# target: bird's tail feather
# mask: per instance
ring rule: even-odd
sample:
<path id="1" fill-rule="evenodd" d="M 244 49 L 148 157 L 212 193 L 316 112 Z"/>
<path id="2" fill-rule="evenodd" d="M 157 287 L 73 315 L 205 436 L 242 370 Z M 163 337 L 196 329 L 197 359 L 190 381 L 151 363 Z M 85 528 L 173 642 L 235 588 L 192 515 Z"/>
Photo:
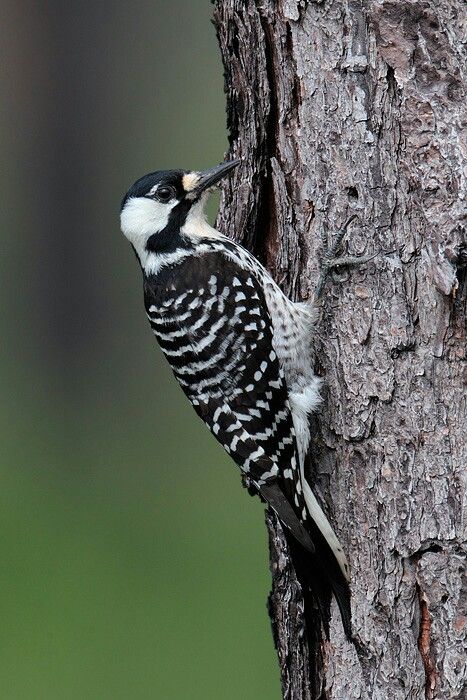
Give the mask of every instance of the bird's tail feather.
<path id="1" fill-rule="evenodd" d="M 342 572 L 344 579 L 349 581 L 350 577 L 350 570 L 348 562 L 343 549 L 333 529 L 317 500 L 303 473 L 303 467 L 301 467 L 301 480 L 304 496 L 309 514 L 327 543 L 329 548 L 332 552 Z"/>
<path id="2" fill-rule="evenodd" d="M 313 624 L 313 617 L 309 609 L 311 601 L 307 600 L 307 591 L 311 592 L 315 606 L 319 611 L 320 616 L 327 632 L 331 594 L 336 598 L 340 613 L 345 634 L 348 639 L 352 639 L 351 618 L 351 605 L 349 584 L 331 548 L 316 523 L 312 523 L 310 527 L 310 536 L 315 546 L 315 551 L 312 555 L 307 551 L 290 535 L 286 534 L 293 564 L 304 593 L 305 607 L 305 616 L 307 625 Z"/>

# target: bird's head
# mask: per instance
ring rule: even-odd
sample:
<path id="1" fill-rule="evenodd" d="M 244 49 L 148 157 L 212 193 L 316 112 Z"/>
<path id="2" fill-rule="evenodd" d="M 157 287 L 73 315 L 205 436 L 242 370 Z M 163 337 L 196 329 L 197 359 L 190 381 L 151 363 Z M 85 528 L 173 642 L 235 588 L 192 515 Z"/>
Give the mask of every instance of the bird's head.
<path id="1" fill-rule="evenodd" d="M 132 244 L 140 258 L 142 253 L 153 251 L 157 252 L 169 248 L 171 240 L 181 232 L 194 232 L 203 230 L 205 223 L 204 207 L 210 191 L 222 178 L 239 165 L 240 160 L 233 160 L 204 171 L 193 171 L 177 170 L 159 171 L 146 175 L 135 182 L 122 200 L 121 211 L 121 230 Z"/>

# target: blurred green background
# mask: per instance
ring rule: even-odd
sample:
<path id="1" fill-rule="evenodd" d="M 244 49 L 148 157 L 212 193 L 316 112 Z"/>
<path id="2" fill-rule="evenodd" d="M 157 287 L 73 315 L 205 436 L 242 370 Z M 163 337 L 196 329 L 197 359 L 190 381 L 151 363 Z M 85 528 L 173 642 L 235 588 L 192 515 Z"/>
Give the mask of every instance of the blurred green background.
<path id="1" fill-rule="evenodd" d="M 239 473 L 187 404 L 154 342 L 143 311 L 140 274 L 131 249 L 119 231 L 119 202 L 127 187 L 144 172 L 165 167 L 207 167 L 221 161 L 227 146 L 222 68 L 208 0 L 174 3 L 163 0 L 82 2 L 3 0 L 1 14 L 1 217 L 1 332 L 0 606 L 0 696 L 2 700 L 56 699 L 271 699 L 280 697 L 278 675 L 265 604 L 269 586 L 267 542 L 262 505 L 241 489 Z"/>

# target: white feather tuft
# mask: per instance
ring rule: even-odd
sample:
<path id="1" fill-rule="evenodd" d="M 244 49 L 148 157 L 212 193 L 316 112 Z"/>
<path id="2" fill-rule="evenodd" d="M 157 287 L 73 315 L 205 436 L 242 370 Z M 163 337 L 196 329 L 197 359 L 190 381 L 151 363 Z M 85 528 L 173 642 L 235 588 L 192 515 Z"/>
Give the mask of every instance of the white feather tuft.
<path id="1" fill-rule="evenodd" d="M 321 379 L 317 377 L 312 377 L 308 385 L 302 391 L 291 391 L 289 395 L 289 399 L 296 436 L 300 462 L 303 463 L 307 452 L 310 439 L 309 419 L 309 415 L 322 401 L 319 391 L 322 383 Z"/>

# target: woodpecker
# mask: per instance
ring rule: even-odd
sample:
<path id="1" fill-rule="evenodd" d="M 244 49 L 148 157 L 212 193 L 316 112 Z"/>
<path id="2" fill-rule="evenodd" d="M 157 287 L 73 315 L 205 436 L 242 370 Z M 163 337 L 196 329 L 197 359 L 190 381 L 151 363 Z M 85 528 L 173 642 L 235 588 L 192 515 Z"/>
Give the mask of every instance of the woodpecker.
<path id="1" fill-rule="evenodd" d="M 326 579 L 338 602 L 346 635 L 350 636 L 349 566 L 341 545 L 305 477 L 304 464 L 310 441 L 309 414 L 319 406 L 321 380 L 314 374 L 310 338 L 317 315 L 316 304 L 305 302 L 293 302 L 286 297 L 267 271 L 250 252 L 209 225 L 204 214 L 205 203 L 215 185 L 241 163 L 233 160 L 205 171 L 170 170 L 153 172 L 137 180 L 124 197 L 121 206 L 121 230 L 133 247 L 143 272 L 144 302 L 150 326 L 182 389 L 198 414 L 241 470 L 246 480 L 273 509 L 309 563 L 309 575 L 303 585 L 313 587 L 313 578 L 319 576 Z"/>

